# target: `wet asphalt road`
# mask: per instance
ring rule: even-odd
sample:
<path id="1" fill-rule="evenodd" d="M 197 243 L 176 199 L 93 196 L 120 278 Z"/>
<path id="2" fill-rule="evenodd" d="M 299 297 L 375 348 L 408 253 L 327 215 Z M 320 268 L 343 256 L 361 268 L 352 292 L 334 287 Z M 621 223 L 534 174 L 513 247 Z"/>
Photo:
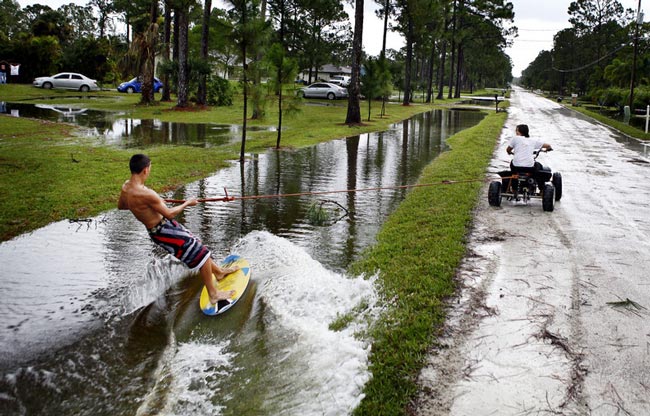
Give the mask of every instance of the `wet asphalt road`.
<path id="1" fill-rule="evenodd" d="M 556 150 L 537 159 L 563 175 L 563 196 L 552 212 L 543 212 L 540 200 L 532 200 L 528 205 L 504 200 L 500 208 L 488 206 L 486 185 L 476 214 L 468 252 L 458 276 L 462 289 L 453 304 L 442 348 L 432 348 L 428 365 L 420 375 L 421 394 L 416 406 L 418 415 L 650 415 L 650 162 L 643 146 L 602 125 L 554 102 L 517 89 L 513 95 L 508 119 L 489 170 L 491 177 L 497 171 L 506 169 L 510 160 L 504 149 L 518 124 L 529 124 L 531 136 L 541 137 Z"/>

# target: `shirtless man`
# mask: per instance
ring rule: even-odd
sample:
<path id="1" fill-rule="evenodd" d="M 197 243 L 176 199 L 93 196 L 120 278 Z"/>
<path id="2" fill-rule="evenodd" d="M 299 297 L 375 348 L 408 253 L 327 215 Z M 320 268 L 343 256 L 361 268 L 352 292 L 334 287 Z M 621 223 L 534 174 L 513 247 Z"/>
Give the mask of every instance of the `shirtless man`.
<path id="1" fill-rule="evenodd" d="M 202 279 L 208 290 L 211 304 L 215 304 L 220 300 L 229 299 L 235 291 L 222 292 L 218 291 L 212 278 L 213 273 L 217 280 L 221 280 L 228 274 L 236 271 L 239 267 L 227 268 L 221 268 L 211 259 L 209 250 L 181 224 L 173 219 L 188 206 L 195 206 L 198 202 L 195 198 L 187 201 L 170 209 L 158 194 L 145 186 L 145 182 L 149 176 L 151 169 L 151 161 L 145 154 L 136 154 L 131 157 L 130 162 L 131 178 L 124 183 L 118 203 L 118 208 L 122 210 L 130 210 L 138 220 L 144 224 L 147 229 L 152 240 L 183 262 L 193 271 L 199 269 Z"/>

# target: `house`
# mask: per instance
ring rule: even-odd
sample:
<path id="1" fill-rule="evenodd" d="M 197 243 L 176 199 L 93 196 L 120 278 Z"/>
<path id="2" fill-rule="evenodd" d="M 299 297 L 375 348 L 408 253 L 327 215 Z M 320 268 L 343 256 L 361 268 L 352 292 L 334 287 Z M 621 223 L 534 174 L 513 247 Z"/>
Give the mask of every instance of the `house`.
<path id="1" fill-rule="evenodd" d="M 308 83 L 318 81 L 323 81 L 327 82 L 334 76 L 340 75 L 351 76 L 351 67 L 347 66 L 336 66 L 332 64 L 325 64 L 318 69 L 318 71 L 314 68 L 311 69 L 311 81 L 310 78 L 310 70 L 306 69 L 302 71 L 298 74 L 297 78 L 297 82 Z"/>

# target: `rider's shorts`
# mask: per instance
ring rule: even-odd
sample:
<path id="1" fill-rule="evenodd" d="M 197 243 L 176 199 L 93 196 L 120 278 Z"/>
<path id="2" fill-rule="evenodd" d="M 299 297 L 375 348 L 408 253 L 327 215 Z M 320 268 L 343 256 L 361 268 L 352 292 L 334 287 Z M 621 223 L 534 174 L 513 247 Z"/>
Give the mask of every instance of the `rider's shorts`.
<path id="1" fill-rule="evenodd" d="M 159 224 L 148 230 L 150 238 L 158 245 L 166 250 L 175 257 L 185 263 L 192 271 L 201 268 L 208 259 L 211 253 L 201 242 L 201 241 L 182 225 L 175 220 L 170 220 L 163 218 Z"/>

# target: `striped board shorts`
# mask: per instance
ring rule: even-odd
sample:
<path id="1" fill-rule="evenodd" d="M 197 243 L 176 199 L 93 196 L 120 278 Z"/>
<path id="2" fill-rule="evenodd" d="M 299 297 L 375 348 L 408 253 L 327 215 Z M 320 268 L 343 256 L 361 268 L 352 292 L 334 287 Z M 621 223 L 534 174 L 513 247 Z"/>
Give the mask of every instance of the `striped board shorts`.
<path id="1" fill-rule="evenodd" d="M 209 257 L 211 253 L 201 242 L 201 241 L 182 225 L 175 220 L 170 220 L 163 218 L 159 224 L 148 230 L 150 238 L 158 245 L 166 250 L 175 257 L 183 262 L 193 271 L 202 267 Z"/>

